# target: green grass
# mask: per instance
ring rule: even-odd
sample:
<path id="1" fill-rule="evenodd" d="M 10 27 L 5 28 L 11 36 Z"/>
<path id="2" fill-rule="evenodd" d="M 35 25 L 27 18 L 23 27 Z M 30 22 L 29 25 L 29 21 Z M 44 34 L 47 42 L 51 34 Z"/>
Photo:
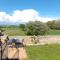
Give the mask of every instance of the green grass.
<path id="1" fill-rule="evenodd" d="M 27 46 L 26 48 L 28 56 L 28 60 L 60 60 L 60 45 L 56 44 L 54 45 L 50 45 L 38 46 Z"/>
<path id="2" fill-rule="evenodd" d="M 4 34 L 6 34 L 10 36 L 24 36 L 25 34 L 23 33 L 25 32 L 18 28 L 4 28 L 5 32 L 4 30 Z"/>
<path id="3" fill-rule="evenodd" d="M 6 34 L 10 36 L 25 36 L 24 31 L 23 32 L 20 28 L 16 27 L 11 27 L 13 28 L 3 28 L 4 31 L 5 29 L 4 34 Z M 47 35 L 60 35 L 60 30 L 50 30 Z"/>
<path id="4" fill-rule="evenodd" d="M 50 30 L 48 33 L 48 35 L 60 35 L 60 30 Z"/>

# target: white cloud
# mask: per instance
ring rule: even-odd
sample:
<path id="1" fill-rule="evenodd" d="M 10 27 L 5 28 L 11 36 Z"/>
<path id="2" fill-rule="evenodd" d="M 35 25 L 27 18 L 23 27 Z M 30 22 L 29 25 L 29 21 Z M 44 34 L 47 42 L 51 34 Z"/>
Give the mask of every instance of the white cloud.
<path id="1" fill-rule="evenodd" d="M 21 22 L 19 23 L 24 22 L 33 21 L 37 20 L 45 22 L 51 20 L 55 19 L 54 18 L 42 17 L 40 16 L 39 12 L 33 9 L 28 9 L 24 10 L 17 10 L 13 11 L 13 13 L 11 15 L 6 13 L 7 12 L 0 12 L 0 22 L 3 21 L 1 22 L 5 21 L 6 23 L 6 21 L 11 22 Z"/>

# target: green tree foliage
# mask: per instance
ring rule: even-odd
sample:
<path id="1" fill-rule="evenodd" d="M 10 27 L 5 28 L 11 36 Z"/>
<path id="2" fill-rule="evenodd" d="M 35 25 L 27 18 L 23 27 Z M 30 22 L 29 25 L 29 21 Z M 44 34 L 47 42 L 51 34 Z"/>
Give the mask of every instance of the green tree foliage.
<path id="1" fill-rule="evenodd" d="M 3 31 L 2 26 L 0 26 L 0 31 L 3 32 L 4 30 Z"/>
<path id="2" fill-rule="evenodd" d="M 50 29 L 53 29 L 60 30 L 60 20 L 54 20 L 52 21 L 48 21 L 47 24 Z"/>
<path id="3" fill-rule="evenodd" d="M 56 30 L 60 30 L 60 20 L 56 20 L 58 21 L 55 21 L 55 28 Z"/>
<path id="4" fill-rule="evenodd" d="M 25 28 L 25 24 L 20 24 L 19 26 L 23 31 Z"/>
<path id="5" fill-rule="evenodd" d="M 45 35 L 47 33 L 48 29 L 47 25 L 45 23 L 38 21 L 33 21 L 35 22 L 31 21 L 27 23 L 25 28 L 27 36 L 28 35 Z"/>
<path id="6" fill-rule="evenodd" d="M 51 29 L 55 29 L 55 20 L 51 21 L 49 21 L 47 22 L 47 26 Z"/>

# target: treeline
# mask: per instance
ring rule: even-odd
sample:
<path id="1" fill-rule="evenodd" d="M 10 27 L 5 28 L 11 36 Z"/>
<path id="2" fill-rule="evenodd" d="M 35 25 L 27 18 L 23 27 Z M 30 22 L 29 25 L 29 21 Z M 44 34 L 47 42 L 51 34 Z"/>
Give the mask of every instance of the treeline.
<path id="1" fill-rule="evenodd" d="M 36 21 L 31 21 L 25 24 L 20 24 L 20 28 L 24 31 L 25 31 L 25 34 L 28 35 L 43 35 L 48 34 L 48 31 L 52 29 L 55 30 L 60 30 L 60 20 L 51 20 L 53 21 L 49 21 L 45 23 L 44 22 Z"/>
<path id="2" fill-rule="evenodd" d="M 60 20 L 51 20 L 53 21 L 49 21 L 45 23 L 43 24 L 45 24 L 51 29 L 60 30 Z M 19 26 L 23 31 L 24 29 L 26 24 L 20 24 Z M 37 22 L 41 22 L 39 21 L 34 21 Z M 30 22 L 34 23 L 31 21 L 30 21 Z M 42 23 L 43 23 L 43 22 L 42 21 Z"/>
<path id="3" fill-rule="evenodd" d="M 29 21 L 29 22 L 25 24 L 21 24 L 17 26 L 16 25 L 4 26 L 0 26 L 0 30 L 3 30 L 3 28 L 6 28 L 9 29 L 7 28 L 11 29 L 15 29 L 13 28 L 17 29 L 18 28 L 24 31 L 26 35 L 44 35 L 48 34 L 48 31 L 52 29 L 53 30 L 60 30 L 60 20 L 51 20 L 53 21 L 49 21 L 45 23 L 40 21 Z"/>
<path id="4" fill-rule="evenodd" d="M 14 25 L 5 25 L 1 26 L 0 24 L 0 28 L 16 28 L 20 26 Z"/>
<path id="5" fill-rule="evenodd" d="M 25 34 L 28 35 L 43 35 L 47 34 L 48 30 L 49 30 L 48 26 L 44 23 L 39 21 L 31 21 L 25 24 L 20 24 L 20 28 L 24 31 L 25 31 Z"/>
<path id="6" fill-rule="evenodd" d="M 60 20 L 52 20 L 54 21 L 49 21 L 46 23 L 49 28 L 51 29 L 60 30 Z"/>

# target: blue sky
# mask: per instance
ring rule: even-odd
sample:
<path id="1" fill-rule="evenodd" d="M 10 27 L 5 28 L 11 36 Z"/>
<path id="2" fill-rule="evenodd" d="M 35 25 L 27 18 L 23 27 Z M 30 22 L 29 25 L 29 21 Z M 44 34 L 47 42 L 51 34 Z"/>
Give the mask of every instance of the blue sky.
<path id="1" fill-rule="evenodd" d="M 0 11 L 6 11 L 8 13 L 12 12 L 14 10 L 21 9 L 19 10 L 28 9 L 34 9 L 38 11 L 39 11 L 39 13 L 43 16 L 51 16 L 55 17 L 53 16 L 57 17 L 55 16 L 59 17 L 60 15 L 59 11 L 60 13 L 60 0 L 0 0 Z"/>
<path id="2" fill-rule="evenodd" d="M 28 14 L 26 14 L 26 11 L 27 11 L 27 13 L 29 12 L 31 12 L 31 14 L 33 14 L 34 15 L 35 14 L 35 16 L 33 16 L 37 18 L 36 16 L 38 16 L 39 19 L 41 18 L 41 20 L 48 19 L 49 20 L 51 18 L 52 19 L 52 18 L 60 18 L 60 0 L 0 0 L 0 14 L 1 16 L 0 16 L 1 19 L 0 19 L 1 21 L 7 21 L 7 19 L 6 18 L 5 15 L 7 15 L 8 14 L 9 15 L 9 20 L 12 20 L 12 19 L 10 19 L 11 16 L 10 16 L 10 14 L 15 17 L 15 16 L 18 12 L 20 13 L 23 10 L 27 16 Z M 19 21 L 19 19 L 17 17 L 16 20 L 13 21 Z M 21 15 L 21 14 L 18 14 Z M 23 14 L 24 17 L 24 14 Z M 31 9 L 29 10 L 29 9 Z M 37 12 L 39 12 L 37 13 Z M 4 18 L 2 19 L 2 18 Z M 17 11 L 16 11 L 17 10 Z M 2 13 L 1 12 L 2 12 Z M 14 13 L 13 13 L 14 12 Z M 34 12 L 34 13 L 33 12 Z M 15 15 L 14 14 L 15 14 Z M 30 15 L 29 15 L 30 16 Z M 19 17 L 19 16 L 18 16 Z M 13 17 L 12 18 L 13 18 Z M 20 19 L 21 20 L 21 19 Z"/>

